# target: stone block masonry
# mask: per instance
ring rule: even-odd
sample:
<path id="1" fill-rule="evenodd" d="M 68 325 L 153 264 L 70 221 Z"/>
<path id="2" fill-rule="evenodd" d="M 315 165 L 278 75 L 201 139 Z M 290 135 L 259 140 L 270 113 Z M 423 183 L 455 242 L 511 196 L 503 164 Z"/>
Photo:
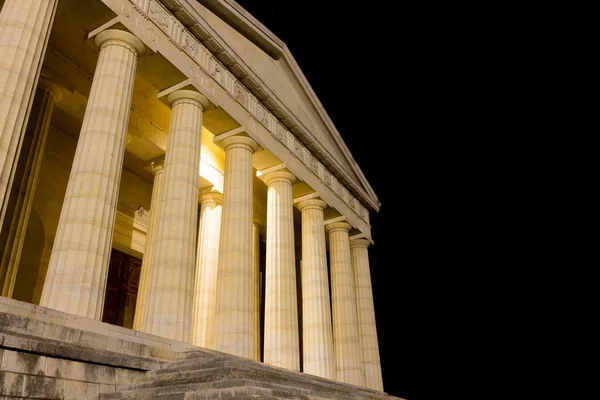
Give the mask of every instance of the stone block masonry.
<path id="1" fill-rule="evenodd" d="M 156 399 L 305 399 L 392 400 L 397 399 L 382 392 L 269 365 L 252 360 L 112 325 L 91 319 L 6 298 L 0 296 L 0 399 L 59 399 L 63 400 Z"/>

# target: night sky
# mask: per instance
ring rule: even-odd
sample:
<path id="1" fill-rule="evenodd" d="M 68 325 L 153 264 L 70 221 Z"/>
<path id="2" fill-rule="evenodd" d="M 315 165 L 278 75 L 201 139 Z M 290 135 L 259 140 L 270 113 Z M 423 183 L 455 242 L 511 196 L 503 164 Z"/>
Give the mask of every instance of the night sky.
<path id="1" fill-rule="evenodd" d="M 382 204 L 380 213 L 370 213 L 374 245 L 369 248 L 379 342 L 385 391 L 391 395 L 414 400 L 430 398 L 433 389 L 440 385 L 435 381 L 436 353 L 447 329 L 439 317 L 444 306 L 434 294 L 439 286 L 443 287 L 443 273 L 439 275 L 442 248 L 438 244 L 445 234 L 436 219 L 446 211 L 440 201 L 444 193 L 431 190 L 445 171 L 435 174 L 433 170 L 442 167 L 436 160 L 437 150 L 431 132 L 414 126 L 416 106 L 406 96 L 409 85 L 412 93 L 422 76 L 411 76 L 403 66 L 414 63 L 411 43 L 414 34 L 400 28 L 405 18 L 394 19 L 396 15 L 378 2 L 372 8 L 362 2 L 267 0 L 236 0 L 287 45 Z"/>

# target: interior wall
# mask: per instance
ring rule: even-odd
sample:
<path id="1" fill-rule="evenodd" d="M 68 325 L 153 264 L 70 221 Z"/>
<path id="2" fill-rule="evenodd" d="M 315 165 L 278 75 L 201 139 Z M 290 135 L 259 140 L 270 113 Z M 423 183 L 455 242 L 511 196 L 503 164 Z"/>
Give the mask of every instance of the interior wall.
<path id="1" fill-rule="evenodd" d="M 33 209 L 30 214 L 25 236 L 23 248 L 16 279 L 13 294 L 14 299 L 28 302 L 32 302 L 40 262 L 43 251 L 45 240 L 44 227 L 37 213 Z"/>

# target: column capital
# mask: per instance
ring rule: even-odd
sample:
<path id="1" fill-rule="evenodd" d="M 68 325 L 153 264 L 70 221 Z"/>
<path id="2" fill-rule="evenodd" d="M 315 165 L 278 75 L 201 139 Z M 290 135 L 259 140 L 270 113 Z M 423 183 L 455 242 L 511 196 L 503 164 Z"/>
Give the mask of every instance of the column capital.
<path id="1" fill-rule="evenodd" d="M 55 103 L 60 101 L 63 97 L 63 90 L 59 84 L 48 78 L 44 76 L 40 76 L 38 83 L 38 89 L 46 92 L 50 94 L 53 98 Z"/>
<path id="2" fill-rule="evenodd" d="M 352 229 L 351 225 L 345 222 L 336 222 L 326 225 L 325 228 L 326 232 L 330 233 L 329 232 L 341 230 L 348 232 Z"/>
<path id="3" fill-rule="evenodd" d="M 205 96 L 200 93 L 196 91 L 190 90 L 178 90 L 168 95 L 167 100 L 171 108 L 181 101 L 185 100 L 192 101 L 196 105 L 202 108 L 203 111 L 207 109 L 210 104 L 209 100 Z"/>
<path id="4" fill-rule="evenodd" d="M 164 168 L 164 157 L 160 159 L 158 159 L 152 160 L 152 161 L 148 163 L 148 167 L 155 176 L 159 173 L 163 172 Z"/>
<path id="5" fill-rule="evenodd" d="M 276 171 L 268 173 L 262 177 L 264 182 L 268 187 L 272 183 L 276 181 L 281 181 L 281 180 L 289 182 L 291 184 L 295 182 L 296 178 L 291 172 L 287 171 L 279 170 L 281 171 Z"/>
<path id="6" fill-rule="evenodd" d="M 125 31 L 113 29 L 109 29 L 102 32 L 97 35 L 95 41 L 96 46 L 100 49 L 112 44 L 115 45 L 120 45 L 127 48 L 138 56 L 144 55 L 145 49 L 145 45 L 134 35 Z"/>
<path id="7" fill-rule="evenodd" d="M 223 199 L 223 194 L 220 193 L 215 191 L 214 191 L 204 193 L 200 196 L 200 200 L 201 204 L 207 203 L 210 202 L 214 202 L 220 205 L 222 205 Z"/>
<path id="8" fill-rule="evenodd" d="M 350 246 L 351 248 L 358 247 L 362 247 L 366 248 L 371 244 L 369 240 L 361 238 L 362 239 L 354 239 L 350 240 Z"/>
<path id="9" fill-rule="evenodd" d="M 318 198 L 314 198 L 314 199 L 303 200 L 297 204 L 297 208 L 302 212 L 308 209 L 320 209 L 322 212 L 327 206 L 328 208 L 328 204 L 324 201 Z"/>
<path id="10" fill-rule="evenodd" d="M 238 135 L 225 138 L 222 143 L 223 147 L 226 152 L 231 148 L 236 147 L 240 147 L 245 148 L 253 153 L 258 147 L 258 143 L 251 138 L 247 136 L 241 136 Z"/>

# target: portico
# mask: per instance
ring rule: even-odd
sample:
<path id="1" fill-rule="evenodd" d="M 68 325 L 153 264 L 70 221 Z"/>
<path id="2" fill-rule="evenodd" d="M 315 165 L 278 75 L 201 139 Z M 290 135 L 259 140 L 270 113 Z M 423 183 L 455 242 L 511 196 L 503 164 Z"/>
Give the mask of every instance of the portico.
<path id="1" fill-rule="evenodd" d="M 283 43 L 265 29 L 245 37 L 234 22 L 220 19 L 216 6 L 189 0 L 62 0 L 53 6 L 41 0 L 4 0 L 0 17 L 0 54 L 16 52 L 4 37 L 24 37 L 25 33 L 9 33 L 22 20 L 30 38 L 17 44 L 18 51 L 34 55 L 19 65 L 19 74 L 7 56 L 0 61 L 0 102 L 13 106 L 0 120 L 3 170 L 0 191 L 3 218 L 0 248 L 4 249 L 0 280 L 5 296 L 102 322 L 107 312 L 106 293 L 119 297 L 117 309 L 135 330 L 370 389 L 383 390 L 370 276 L 368 248 L 372 243 L 368 212 L 379 210 L 379 201 Z M 241 22 L 254 27 L 260 22 L 241 12 Z"/>

